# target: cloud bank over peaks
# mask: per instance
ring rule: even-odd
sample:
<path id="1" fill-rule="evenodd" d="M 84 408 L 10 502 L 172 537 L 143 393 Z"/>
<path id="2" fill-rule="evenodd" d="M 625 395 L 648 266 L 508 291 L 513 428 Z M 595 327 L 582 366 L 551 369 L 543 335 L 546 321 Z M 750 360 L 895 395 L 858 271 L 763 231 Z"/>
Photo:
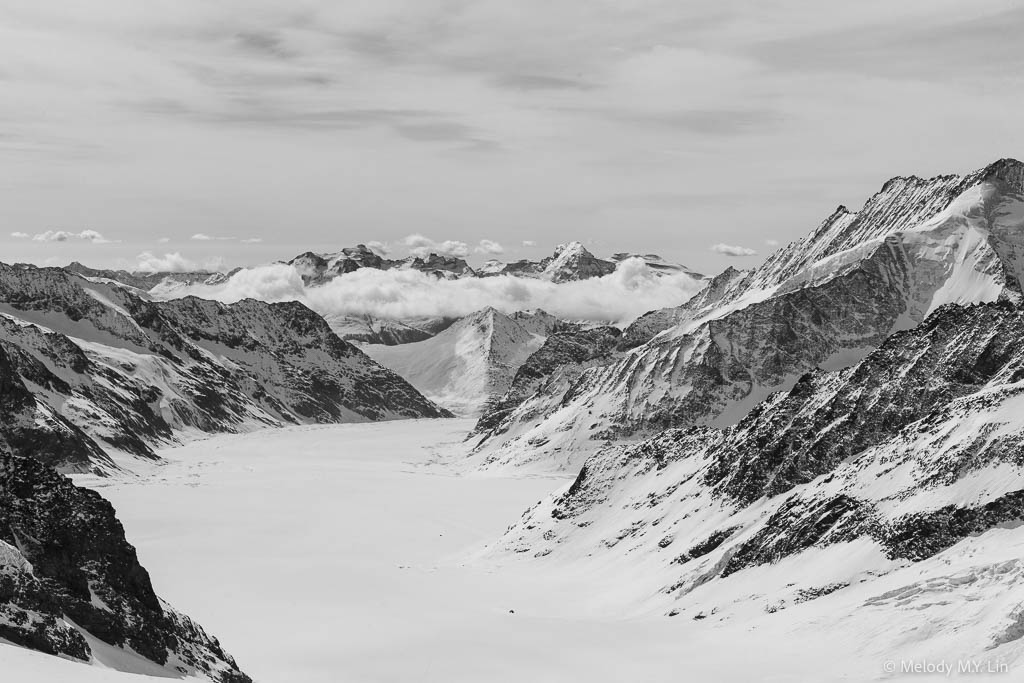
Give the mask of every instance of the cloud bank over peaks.
<path id="1" fill-rule="evenodd" d="M 436 241 L 421 234 L 416 233 L 408 236 L 402 240 L 402 244 L 407 247 L 410 255 L 425 258 L 431 253 L 453 257 L 464 258 L 469 255 L 469 247 L 466 242 L 454 240 Z"/>
<path id="2" fill-rule="evenodd" d="M 203 263 L 199 263 L 183 256 L 180 252 L 165 253 L 161 256 L 149 251 L 144 251 L 137 256 L 137 262 L 134 269 L 139 272 L 151 273 L 160 272 L 182 272 L 205 271 L 212 272 L 220 270 L 223 266 L 223 259 L 219 258 L 210 259 Z"/>
<path id="3" fill-rule="evenodd" d="M 230 302 L 251 298 L 272 302 L 293 300 L 302 302 L 325 317 L 363 315 L 392 319 L 401 319 L 425 316 L 463 316 L 490 306 L 505 312 L 541 308 L 563 319 L 607 322 L 620 325 L 627 324 L 648 310 L 679 305 L 696 293 L 704 284 L 685 274 L 658 276 L 638 257 L 622 261 L 613 273 L 599 278 L 556 284 L 547 281 L 507 276 L 445 280 L 414 270 L 401 269 L 383 270 L 364 268 L 319 286 L 306 287 L 298 271 L 290 265 L 279 263 L 240 270 L 221 285 L 198 285 L 152 292 L 157 297 L 172 298 L 190 295 Z"/>

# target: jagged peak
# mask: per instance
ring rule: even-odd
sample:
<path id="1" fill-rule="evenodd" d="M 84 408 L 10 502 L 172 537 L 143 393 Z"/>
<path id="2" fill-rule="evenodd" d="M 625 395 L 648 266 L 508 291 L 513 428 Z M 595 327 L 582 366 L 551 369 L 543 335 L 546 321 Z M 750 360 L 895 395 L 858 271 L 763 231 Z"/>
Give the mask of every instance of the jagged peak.
<path id="1" fill-rule="evenodd" d="M 593 256 L 580 241 L 575 240 L 566 243 L 557 245 L 554 251 L 554 256 L 556 257 L 576 255 L 576 254 Z"/>
<path id="2" fill-rule="evenodd" d="M 1002 158 L 988 165 L 977 174 L 979 181 L 983 181 L 999 180 L 1007 183 L 1014 187 L 1017 191 L 1024 191 L 1024 163 L 1014 158 Z"/>

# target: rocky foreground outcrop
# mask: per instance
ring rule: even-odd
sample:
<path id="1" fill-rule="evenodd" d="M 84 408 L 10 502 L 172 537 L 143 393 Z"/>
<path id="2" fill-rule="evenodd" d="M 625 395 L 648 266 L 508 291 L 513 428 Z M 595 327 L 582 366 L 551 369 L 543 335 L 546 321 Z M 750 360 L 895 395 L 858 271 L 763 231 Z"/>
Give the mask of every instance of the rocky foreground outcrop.
<path id="1" fill-rule="evenodd" d="M 153 589 L 148 572 L 139 564 L 135 550 L 127 541 L 111 505 L 96 492 L 78 487 L 34 458 L 14 454 L 9 445 L 0 442 L 0 638 L 30 649 L 89 662 L 93 654 L 87 636 L 137 654 L 167 669 L 170 674 L 203 676 L 222 683 L 248 683 L 251 679 L 240 671 L 235 661 L 200 626 L 159 599 Z"/>

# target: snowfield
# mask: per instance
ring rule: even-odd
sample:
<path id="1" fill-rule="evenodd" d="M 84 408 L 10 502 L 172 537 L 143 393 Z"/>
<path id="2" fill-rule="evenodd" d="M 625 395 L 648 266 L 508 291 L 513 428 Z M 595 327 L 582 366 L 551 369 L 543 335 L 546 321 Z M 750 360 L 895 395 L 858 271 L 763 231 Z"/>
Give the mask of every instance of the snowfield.
<path id="1" fill-rule="evenodd" d="M 908 623 L 899 620 L 887 631 L 888 613 L 875 606 L 848 624 L 829 624 L 829 596 L 773 614 L 751 612 L 745 620 L 671 618 L 637 593 L 628 563 L 520 559 L 488 549 L 523 511 L 570 481 L 561 477 L 503 477 L 460 474 L 450 455 L 472 424 L 467 420 L 423 420 L 398 423 L 307 426 L 214 437 L 162 452 L 165 464 L 131 462 L 138 475 L 113 481 L 78 475 L 77 482 L 95 487 L 111 501 L 164 599 L 204 623 L 257 682 L 352 682 L 609 681 L 864 681 L 886 677 L 889 657 L 879 654 L 887 637 L 896 638 Z M 97 666 L 91 667 L 4 645 L 0 647 L 2 678 L 21 683 L 71 681 L 140 681 L 145 679 Z M 910 587 L 904 593 L 942 596 L 941 586 Z M 909 600 L 896 589 L 885 601 Z M 775 576 L 788 569 L 782 563 L 769 569 Z M 834 554 L 822 561 L 844 561 Z"/>

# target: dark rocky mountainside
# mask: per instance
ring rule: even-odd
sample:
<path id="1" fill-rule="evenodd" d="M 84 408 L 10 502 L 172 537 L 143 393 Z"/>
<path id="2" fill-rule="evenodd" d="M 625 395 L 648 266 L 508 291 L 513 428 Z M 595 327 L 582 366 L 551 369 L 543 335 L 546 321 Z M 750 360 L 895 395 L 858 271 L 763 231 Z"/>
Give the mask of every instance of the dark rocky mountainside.
<path id="1" fill-rule="evenodd" d="M 207 432 L 240 431 L 261 426 L 445 416 L 449 413 L 429 402 L 400 377 L 374 363 L 355 347 L 337 337 L 323 319 L 299 303 L 269 304 L 248 299 L 229 305 L 189 297 L 162 303 L 143 300 L 123 288 L 81 278 L 60 269 L 21 269 L 0 264 L 0 348 L 30 397 L 23 399 L 15 424 L 31 432 L 31 442 L 39 445 L 41 459 L 61 467 L 80 470 L 110 463 L 97 447 L 84 451 L 45 446 L 70 430 L 84 431 L 96 444 L 144 457 L 153 457 L 151 446 L 171 440 L 176 429 L 191 428 Z"/>
<path id="2" fill-rule="evenodd" d="M 87 635 L 114 647 L 127 648 L 178 675 L 203 676 L 222 683 L 249 683 L 249 679 L 214 638 L 206 634 L 201 627 L 160 600 L 154 592 L 147 571 L 139 564 L 135 550 L 128 542 L 110 504 L 96 492 L 74 486 L 69 480 L 35 459 L 14 454 L 8 445 L 0 442 L 0 638 L 40 652 L 89 661 L 92 653 Z"/>

